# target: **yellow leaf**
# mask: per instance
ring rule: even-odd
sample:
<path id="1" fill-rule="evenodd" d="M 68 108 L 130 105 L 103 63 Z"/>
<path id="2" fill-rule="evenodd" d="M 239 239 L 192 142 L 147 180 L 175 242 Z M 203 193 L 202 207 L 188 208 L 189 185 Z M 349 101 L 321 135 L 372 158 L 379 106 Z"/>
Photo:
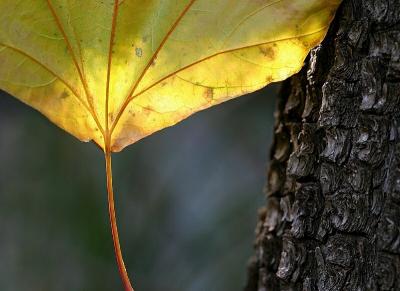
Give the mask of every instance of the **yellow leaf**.
<path id="1" fill-rule="evenodd" d="M 174 124 L 198 111 L 230 99 L 258 89 L 271 82 L 282 80 L 299 71 L 309 50 L 322 40 L 340 0 L 189 0 L 171 1 L 139 0 L 102 1 L 96 0 L 0 0 L 0 88 L 40 111 L 56 124 L 81 140 L 93 140 L 103 148 L 118 151 L 130 144 L 158 130 Z"/>
<path id="2" fill-rule="evenodd" d="M 112 184 L 111 151 L 117 151 L 154 132 L 174 124 L 198 111 L 260 88 L 271 82 L 282 80 L 299 71 L 310 49 L 320 43 L 341 0 L 114 0 L 0 0 L 0 88 L 40 111 L 56 124 L 81 140 L 95 142 L 105 151 L 109 212 L 115 252 L 120 274 L 126 290 L 133 291 L 122 257 L 118 236 L 115 214 Z"/>

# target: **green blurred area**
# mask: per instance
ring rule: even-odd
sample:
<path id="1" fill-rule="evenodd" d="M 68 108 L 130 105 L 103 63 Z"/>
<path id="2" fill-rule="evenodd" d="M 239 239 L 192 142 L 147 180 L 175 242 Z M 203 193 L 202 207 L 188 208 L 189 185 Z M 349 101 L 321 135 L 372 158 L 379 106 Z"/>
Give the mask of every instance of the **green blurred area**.
<path id="1" fill-rule="evenodd" d="M 166 129 L 130 146 L 120 153 L 113 155 L 113 164 L 117 214 L 121 241 L 126 264 L 137 291 L 211 291 L 242 290 L 246 277 L 246 262 L 251 255 L 258 209 L 264 202 L 262 191 L 265 180 L 265 168 L 272 136 L 274 101 L 278 86 L 275 85 L 199 113 L 171 128 Z M 40 114 L 5 93 L 0 93 L 0 291 L 122 290 L 114 257 L 108 219 L 103 154 L 95 145 L 80 142 L 53 125 Z"/>

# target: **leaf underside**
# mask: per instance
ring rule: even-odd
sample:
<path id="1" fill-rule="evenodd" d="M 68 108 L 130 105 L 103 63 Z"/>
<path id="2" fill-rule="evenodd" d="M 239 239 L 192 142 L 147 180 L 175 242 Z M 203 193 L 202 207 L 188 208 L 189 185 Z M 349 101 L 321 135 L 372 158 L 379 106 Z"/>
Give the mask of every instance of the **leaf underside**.
<path id="1" fill-rule="evenodd" d="M 154 132 L 174 124 L 198 111 L 260 88 L 271 82 L 283 80 L 299 71 L 308 52 L 323 40 L 340 0 L 181 0 L 177 1 L 133 0 L 105 1 L 93 0 L 0 0 L 0 88 L 40 111 L 56 124 L 82 141 L 93 140 L 104 149 L 117 151 Z"/>

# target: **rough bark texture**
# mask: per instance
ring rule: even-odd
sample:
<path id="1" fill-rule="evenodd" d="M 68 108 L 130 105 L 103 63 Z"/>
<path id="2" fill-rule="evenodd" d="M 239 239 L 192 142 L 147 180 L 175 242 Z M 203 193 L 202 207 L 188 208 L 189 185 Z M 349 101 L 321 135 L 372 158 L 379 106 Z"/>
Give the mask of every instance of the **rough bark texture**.
<path id="1" fill-rule="evenodd" d="M 262 210 L 257 228 L 256 253 L 250 264 L 246 291 L 287 290 L 400 290 L 400 0 L 345 0 L 338 12 L 328 35 L 323 44 L 312 51 L 303 70 L 285 83 L 279 99 L 276 113 L 275 136 L 268 173 L 267 196 L 266 208 Z"/>

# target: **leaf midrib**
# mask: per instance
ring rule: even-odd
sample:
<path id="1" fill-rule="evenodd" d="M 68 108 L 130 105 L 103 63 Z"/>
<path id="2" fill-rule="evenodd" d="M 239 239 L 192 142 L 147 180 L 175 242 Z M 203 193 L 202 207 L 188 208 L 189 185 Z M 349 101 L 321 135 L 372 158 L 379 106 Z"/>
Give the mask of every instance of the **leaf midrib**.
<path id="1" fill-rule="evenodd" d="M 114 5 L 112 19 L 112 26 L 111 30 L 109 44 L 108 61 L 107 74 L 106 89 L 106 93 L 105 124 L 106 122 L 105 128 L 105 132 L 104 141 L 106 149 L 108 151 L 110 147 L 110 143 L 111 135 L 109 131 L 109 116 L 108 118 L 109 112 L 109 88 L 110 84 L 111 72 L 112 59 L 113 53 L 112 53 L 115 35 L 116 26 L 117 18 L 118 14 L 119 2 L 118 0 L 114 0 Z"/>

